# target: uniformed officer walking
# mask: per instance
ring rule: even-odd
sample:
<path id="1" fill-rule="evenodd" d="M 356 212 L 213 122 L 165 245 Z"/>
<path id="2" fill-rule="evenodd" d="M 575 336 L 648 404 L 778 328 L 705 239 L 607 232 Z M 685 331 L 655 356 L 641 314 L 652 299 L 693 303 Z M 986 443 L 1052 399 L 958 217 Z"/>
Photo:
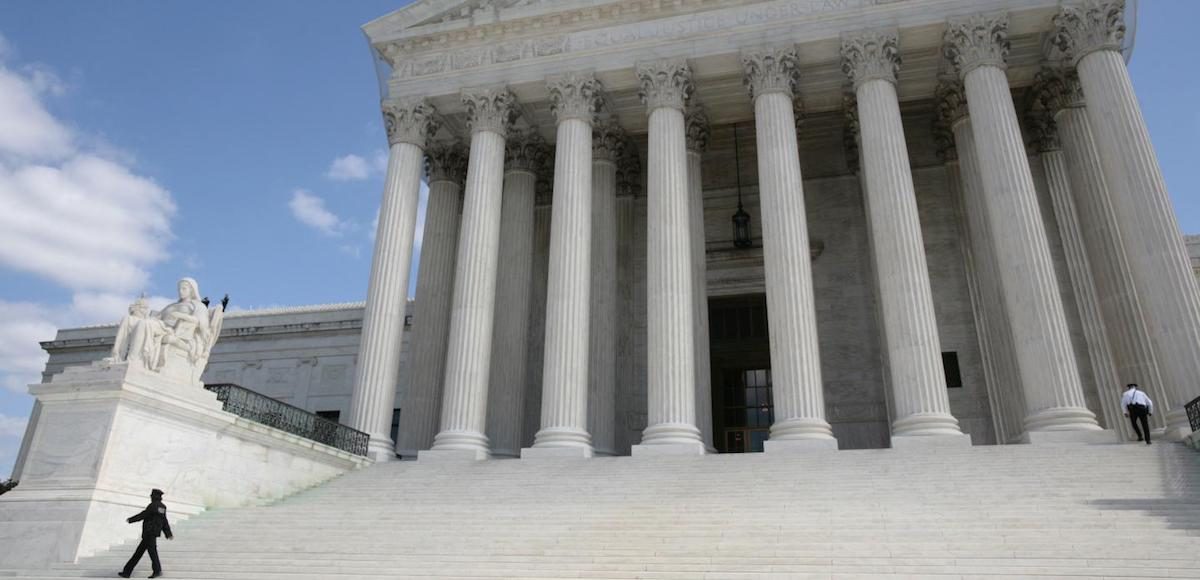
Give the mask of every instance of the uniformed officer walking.
<path id="1" fill-rule="evenodd" d="M 156 578 L 162 576 L 162 570 L 157 551 L 157 537 L 163 533 L 168 540 L 173 540 L 173 535 L 166 516 L 166 508 L 161 500 L 163 492 L 157 489 L 152 489 L 150 496 L 152 501 L 142 512 L 128 519 L 127 523 L 142 522 L 142 539 L 135 552 L 118 576 L 128 579 L 144 553 L 148 552 L 152 563 L 152 573 L 148 578 Z"/>
<path id="2" fill-rule="evenodd" d="M 1130 418 L 1135 432 L 1138 436 L 1138 441 L 1144 441 L 1147 445 L 1151 444 L 1150 433 L 1148 425 L 1148 417 L 1153 415 L 1153 403 L 1146 393 L 1138 389 L 1138 384 L 1127 384 L 1127 389 L 1121 398 L 1121 405 L 1125 410 L 1125 416 Z"/>

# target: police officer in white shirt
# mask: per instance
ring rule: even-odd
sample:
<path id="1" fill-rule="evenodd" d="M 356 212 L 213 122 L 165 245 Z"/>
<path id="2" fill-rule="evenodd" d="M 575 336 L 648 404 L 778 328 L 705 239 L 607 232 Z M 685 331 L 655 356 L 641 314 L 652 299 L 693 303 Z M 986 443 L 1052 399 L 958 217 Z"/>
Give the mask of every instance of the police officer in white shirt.
<path id="1" fill-rule="evenodd" d="M 1138 384 L 1128 384 L 1121 400 L 1121 405 L 1125 410 L 1125 416 L 1130 418 L 1135 432 L 1138 436 L 1139 442 L 1144 440 L 1147 445 L 1151 444 L 1148 417 L 1153 414 L 1153 403 L 1146 393 L 1138 389 Z M 1139 420 L 1141 426 L 1139 430 Z"/>

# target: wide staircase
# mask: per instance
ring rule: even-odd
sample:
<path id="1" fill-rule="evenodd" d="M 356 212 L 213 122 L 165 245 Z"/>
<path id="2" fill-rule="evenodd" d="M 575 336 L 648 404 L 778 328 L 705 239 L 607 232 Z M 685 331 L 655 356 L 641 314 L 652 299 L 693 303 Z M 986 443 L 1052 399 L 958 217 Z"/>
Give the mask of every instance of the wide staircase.
<path id="1" fill-rule="evenodd" d="M 1008 446 L 929 452 L 874 450 L 784 456 L 755 454 L 678 458 L 598 458 L 590 460 L 501 460 L 467 464 L 390 463 L 367 468 L 270 506 L 209 512 L 175 525 L 176 541 L 159 543 L 167 578 L 285 580 L 369 578 L 602 578 L 706 579 L 903 578 L 1200 578 L 1200 455 L 1177 444 L 1052 447 Z M 0 572 L 28 578 L 113 577 L 133 549 L 136 530 L 130 526 L 130 542 L 79 563 L 38 572 Z M 150 563 L 144 559 L 135 576 L 147 576 Z"/>

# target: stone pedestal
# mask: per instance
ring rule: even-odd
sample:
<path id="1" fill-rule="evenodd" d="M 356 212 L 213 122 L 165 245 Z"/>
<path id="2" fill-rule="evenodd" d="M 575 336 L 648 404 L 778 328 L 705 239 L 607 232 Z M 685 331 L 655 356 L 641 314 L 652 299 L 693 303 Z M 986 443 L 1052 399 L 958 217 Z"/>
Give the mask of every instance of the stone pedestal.
<path id="1" fill-rule="evenodd" d="M 324 481 L 349 470 L 369 464 L 369 460 L 225 413 L 213 392 L 205 391 L 200 383 L 181 376 L 148 371 L 138 363 L 97 364 L 87 367 L 72 367 L 53 377 L 52 382 L 29 387 L 41 406 L 41 416 L 33 435 L 20 486 L 0 497 L 0 569 L 44 567 L 53 563 L 74 561 L 139 536 L 141 527 L 128 525 L 125 520 L 145 508 L 151 488 L 164 489 L 169 518 L 175 522 L 208 509 L 245 506 L 270 502 Z"/>

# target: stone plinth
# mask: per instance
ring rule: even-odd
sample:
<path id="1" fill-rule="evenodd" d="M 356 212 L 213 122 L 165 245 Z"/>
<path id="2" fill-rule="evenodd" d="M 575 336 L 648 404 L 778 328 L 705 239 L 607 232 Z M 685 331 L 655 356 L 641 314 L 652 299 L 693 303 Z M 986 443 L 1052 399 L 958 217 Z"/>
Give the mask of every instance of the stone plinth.
<path id="1" fill-rule="evenodd" d="M 29 389 L 42 407 L 19 487 L 0 499 L 0 568 L 41 567 L 57 562 L 71 562 L 137 536 L 141 528 L 128 525 L 125 520 L 145 508 L 151 488 L 163 489 L 170 516 L 175 521 L 208 509 L 264 504 L 307 488 L 370 462 L 366 459 L 241 418 L 221 410 L 221 403 L 198 383 L 176 375 L 149 372 L 136 363 L 98 364 L 73 368 Z"/>

